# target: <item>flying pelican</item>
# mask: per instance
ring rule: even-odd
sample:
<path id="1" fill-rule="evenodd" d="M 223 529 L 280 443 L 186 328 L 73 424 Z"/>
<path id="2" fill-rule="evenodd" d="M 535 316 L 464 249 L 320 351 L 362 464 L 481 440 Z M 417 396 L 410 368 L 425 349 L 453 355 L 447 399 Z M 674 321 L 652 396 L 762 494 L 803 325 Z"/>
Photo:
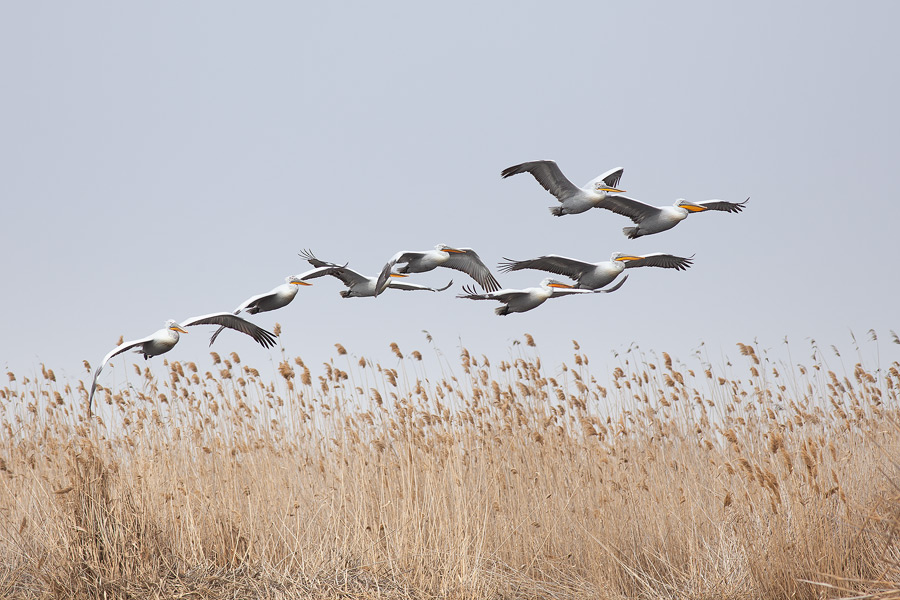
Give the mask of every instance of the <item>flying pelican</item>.
<path id="1" fill-rule="evenodd" d="M 146 359 L 152 356 L 163 354 L 171 350 L 179 340 L 179 333 L 188 333 L 184 328 L 197 325 L 218 325 L 237 330 L 250 336 L 258 343 L 267 348 L 274 346 L 276 342 L 275 335 L 229 312 L 219 312 L 190 318 L 179 323 L 173 320 L 168 320 L 163 328 L 148 336 L 140 339 L 122 343 L 107 354 L 94 374 L 89 397 L 88 413 L 90 417 L 92 399 L 97 387 L 97 380 L 104 366 L 115 356 L 133 348 Z"/>
<path id="2" fill-rule="evenodd" d="M 391 273 L 384 282 L 380 282 L 374 277 L 368 277 L 344 266 L 319 260 L 310 251 L 306 250 L 299 254 L 312 265 L 323 271 L 309 277 L 312 278 L 330 275 L 342 281 L 348 289 L 340 292 L 342 298 L 363 297 L 375 297 L 377 288 L 378 294 L 388 288 L 410 291 L 426 291 L 439 292 L 447 289 L 453 284 L 452 279 L 446 286 L 439 288 L 433 288 L 420 285 L 397 282 L 390 279 L 391 277 L 398 278 L 407 277 L 407 275 Z"/>
<path id="3" fill-rule="evenodd" d="M 712 210 L 734 213 L 741 212 L 749 200 L 749 196 L 744 202 L 735 203 L 718 200 L 712 200 L 693 203 L 680 198 L 672 206 L 654 207 L 624 196 L 608 196 L 599 207 L 630 218 L 638 226 L 623 228 L 623 233 L 630 239 L 661 232 L 673 228 L 691 213 Z"/>
<path id="4" fill-rule="evenodd" d="M 473 287 L 463 286 L 464 293 L 456 297 L 475 300 L 497 300 L 503 303 L 503 306 L 495 308 L 495 313 L 502 316 L 515 312 L 524 312 L 532 309 L 542 304 L 549 298 L 573 294 L 584 294 L 607 293 L 613 292 L 619 289 L 627 279 L 627 275 L 620 282 L 611 288 L 603 290 L 576 289 L 571 285 L 549 278 L 542 280 L 539 287 L 526 288 L 521 290 L 513 289 L 506 289 L 495 292 L 481 294 L 476 292 Z"/>
<path id="5" fill-rule="evenodd" d="M 392 273 L 394 266 L 399 263 L 396 273 L 402 274 L 426 272 L 442 266 L 464 272 L 474 279 L 485 291 L 491 292 L 500 290 L 500 285 L 474 250 L 470 248 L 455 248 L 439 243 L 434 250 L 422 251 L 402 251 L 395 254 L 383 268 L 377 283 L 378 294 L 382 291 L 384 283 Z"/>
<path id="6" fill-rule="evenodd" d="M 253 296 L 245 301 L 233 311 L 234 316 L 244 312 L 254 314 L 275 310 L 288 305 L 294 298 L 298 292 L 300 286 L 311 286 L 312 284 L 305 280 L 328 274 L 334 268 L 330 267 L 320 267 L 301 274 L 287 277 L 284 284 L 280 285 L 266 293 Z M 211 346 L 218 336 L 226 327 L 222 325 L 212 335 L 210 339 Z"/>
<path id="7" fill-rule="evenodd" d="M 622 193 L 626 191 L 616 188 L 624 170 L 620 167 L 612 169 L 593 179 L 582 188 L 578 187 L 565 177 L 555 161 L 549 160 L 540 160 L 519 164 L 505 169 L 500 173 L 504 179 L 512 175 L 528 172 L 548 191 L 558 199 L 561 205 L 549 207 L 552 214 L 556 216 L 581 213 L 598 206 L 613 193 Z"/>
<path id="8" fill-rule="evenodd" d="M 527 269 L 541 270 L 569 277 L 577 281 L 576 289 L 596 290 L 609 284 L 627 268 L 642 267 L 648 266 L 684 270 L 692 265 L 692 257 L 684 258 L 668 254 L 656 253 L 645 255 L 633 255 L 614 251 L 609 261 L 591 263 L 556 255 L 545 255 L 532 260 L 514 261 L 508 259 L 499 266 L 501 273 Z"/>

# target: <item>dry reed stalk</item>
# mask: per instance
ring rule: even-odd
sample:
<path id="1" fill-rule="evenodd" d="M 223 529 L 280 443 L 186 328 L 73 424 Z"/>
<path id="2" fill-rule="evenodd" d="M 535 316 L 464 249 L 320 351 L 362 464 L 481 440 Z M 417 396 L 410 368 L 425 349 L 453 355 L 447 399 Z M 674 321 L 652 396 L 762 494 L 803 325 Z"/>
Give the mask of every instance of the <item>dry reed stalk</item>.
<path id="1" fill-rule="evenodd" d="M 821 359 L 810 368 L 770 367 L 765 349 L 739 344 L 746 372 L 704 363 L 690 369 L 665 353 L 657 364 L 631 348 L 608 376 L 592 375 L 585 354 L 548 373 L 529 335 L 507 362 L 461 353 L 459 378 L 442 364 L 440 380 L 430 379 L 420 353 L 392 346 L 397 368 L 386 369 L 362 358 L 341 368 L 326 362 L 316 380 L 302 360 L 283 357 L 271 382 L 235 355 L 211 357 L 217 368 L 201 377 L 195 364 L 167 363 L 164 378 L 140 368 L 132 389 L 111 388 L 98 418 L 86 423 L 77 408 L 86 390 L 63 383 L 45 366 L 36 380 L 9 375 L 1 394 L 0 507 L 5 523 L 0 534 L 0 589 L 8 597 L 121 597 L 253 595 L 267 597 L 568 597 L 819 598 L 854 592 L 883 598 L 898 587 L 896 490 L 878 457 L 899 455 L 900 435 L 896 420 L 900 372 L 896 363 L 874 374 L 858 363 L 847 377 L 833 373 Z"/>

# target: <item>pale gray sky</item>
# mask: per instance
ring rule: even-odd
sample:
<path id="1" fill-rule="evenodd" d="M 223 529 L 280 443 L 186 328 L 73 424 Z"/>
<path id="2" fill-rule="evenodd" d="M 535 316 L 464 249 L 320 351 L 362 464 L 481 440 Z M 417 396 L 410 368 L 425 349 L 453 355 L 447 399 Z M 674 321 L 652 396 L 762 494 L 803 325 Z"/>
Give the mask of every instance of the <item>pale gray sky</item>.
<path id="1" fill-rule="evenodd" d="M 416 283 L 457 283 L 443 294 L 390 292 L 377 299 L 340 299 L 338 281 L 318 280 L 287 308 L 253 317 L 263 327 L 281 322 L 286 352 L 315 364 L 333 355 L 336 341 L 355 354 L 391 363 L 390 342 L 425 351 L 424 328 L 446 355 L 454 355 L 460 341 L 475 352 L 502 357 L 512 340 L 531 332 L 549 362 L 565 361 L 575 338 L 596 362 L 633 343 L 684 358 L 703 341 L 715 357 L 757 337 L 764 346 L 777 347 L 785 335 L 801 348 L 810 335 L 823 344 L 844 345 L 874 327 L 888 353 L 888 329 L 897 329 L 900 105 L 896 3 L 598 3 L 370 3 L 216 2 L 19 2 L 0 5 L 0 149 L 4 277 L 0 362 L 22 374 L 44 362 L 59 373 L 81 377 L 83 358 L 96 365 L 122 334 L 129 340 L 149 334 L 166 321 L 232 308 L 309 267 L 295 254 L 302 249 L 373 275 L 395 251 L 427 249 L 439 243 L 474 247 L 492 268 L 505 256 L 521 260 L 548 253 L 605 261 L 613 251 L 695 254 L 695 267 L 686 272 L 638 268 L 617 294 L 557 299 L 529 313 L 497 318 L 490 303 L 455 299 L 466 276 L 444 269 L 416 277 Z M 626 167 L 621 184 L 635 199 L 668 205 L 677 198 L 751 200 L 744 214 L 697 214 L 669 232 L 630 241 L 620 233 L 629 220 L 602 210 L 554 219 L 546 208 L 556 202 L 529 175 L 500 180 L 500 170 L 521 161 L 552 158 L 579 185 L 614 166 Z M 238 334 L 222 335 L 215 347 L 260 367 L 277 356 Z M 194 328 L 167 357 L 181 361 L 207 358 L 207 332 Z M 540 272 L 495 273 L 505 287 L 529 287 L 544 277 Z"/>

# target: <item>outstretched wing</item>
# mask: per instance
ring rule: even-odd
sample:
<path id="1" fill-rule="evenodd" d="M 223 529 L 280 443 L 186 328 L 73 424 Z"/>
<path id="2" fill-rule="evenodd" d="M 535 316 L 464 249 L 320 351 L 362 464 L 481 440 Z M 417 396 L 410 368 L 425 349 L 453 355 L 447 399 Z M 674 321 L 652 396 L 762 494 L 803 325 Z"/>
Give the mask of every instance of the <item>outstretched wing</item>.
<path id="1" fill-rule="evenodd" d="M 316 258 L 310 250 L 305 249 L 297 254 L 312 266 L 317 268 L 298 276 L 302 279 L 318 277 L 329 273 L 322 272 L 316 274 L 319 269 L 330 267 L 341 267 L 347 265 L 339 265 L 335 263 L 326 262 Z"/>
<path id="2" fill-rule="evenodd" d="M 389 288 L 397 289 L 407 291 L 425 291 L 440 292 L 445 290 L 452 286 L 453 282 L 452 280 L 445 286 L 438 288 L 433 288 L 415 284 L 403 283 L 395 280 L 391 280 L 387 283 Z"/>
<path id="3" fill-rule="evenodd" d="M 244 319 L 229 312 L 220 312 L 189 318 L 180 323 L 180 327 L 185 327 L 208 324 L 211 325 L 218 325 L 241 332 L 250 336 L 258 343 L 267 348 L 275 346 L 276 341 L 276 337 L 271 333 Z"/>
<path id="4" fill-rule="evenodd" d="M 477 300 L 496 300 L 507 303 L 513 298 L 519 295 L 527 294 L 527 291 L 507 289 L 488 293 L 480 293 L 472 286 L 462 286 L 463 293 L 458 295 L 457 298 Z"/>
<path id="5" fill-rule="evenodd" d="M 627 217 L 632 220 L 635 224 L 639 224 L 644 220 L 660 213 L 660 208 L 648 205 L 634 199 L 625 196 L 617 195 L 608 195 L 597 207 L 602 208 Z"/>
<path id="6" fill-rule="evenodd" d="M 706 209 L 733 213 L 740 213 L 744 208 L 749 200 L 749 196 L 744 202 L 735 203 L 718 200 L 712 200 L 694 203 L 693 203 Z"/>
<path id="7" fill-rule="evenodd" d="M 233 314 L 236 315 L 256 305 L 262 300 L 276 295 L 277 291 L 273 290 L 272 291 L 262 294 L 255 295 L 248 299 L 243 302 L 234 312 L 233 310 Z"/>
<path id="8" fill-rule="evenodd" d="M 152 340 L 154 336 L 149 336 L 137 340 L 125 342 L 119 345 L 107 354 L 95 371 L 92 382 L 89 394 L 88 415 L 89 417 L 91 414 L 92 399 L 97 387 L 97 380 L 101 372 L 107 363 L 115 356 Z"/>
<path id="9" fill-rule="evenodd" d="M 506 168 L 501 173 L 501 177 L 506 178 L 513 175 L 527 172 L 532 174 L 542 187 L 553 195 L 561 202 L 570 195 L 577 193 L 581 190 L 565 177 L 555 161 L 549 160 L 541 160 L 537 161 L 527 162 Z"/>
<path id="10" fill-rule="evenodd" d="M 673 269 L 678 270 L 685 270 L 691 266 L 693 262 L 693 256 L 685 258 L 663 253 L 653 253 L 648 255 L 638 256 L 620 257 L 618 260 L 625 263 L 625 268 L 646 267 L 656 267 Z"/>
<path id="11" fill-rule="evenodd" d="M 399 263 L 405 263 L 422 258 L 427 253 L 422 251 L 402 251 L 395 254 L 384 266 L 378 277 L 375 288 L 375 296 L 377 296 L 383 291 L 394 266 Z"/>
<path id="12" fill-rule="evenodd" d="M 617 188 L 624 171 L 623 167 L 618 167 L 608 171 L 593 179 L 584 186 L 585 189 L 593 189 L 597 183 L 602 181 L 606 187 Z"/>
<path id="13" fill-rule="evenodd" d="M 621 288 L 627 279 L 629 275 L 625 275 L 617 284 L 611 287 L 603 289 L 593 290 L 592 293 L 611 293 L 616 291 Z"/>
<path id="14" fill-rule="evenodd" d="M 506 263 L 500 263 L 499 269 L 503 272 L 509 272 L 518 270 L 529 269 L 539 270 L 553 273 L 561 275 L 577 280 L 581 278 L 584 273 L 594 268 L 594 264 L 553 254 L 541 256 L 535 259 L 520 261 L 515 261 L 505 258 Z"/>
<path id="15" fill-rule="evenodd" d="M 475 251 L 470 248 L 458 248 L 459 252 L 450 252 L 448 260 L 442 266 L 464 272 L 474 279 L 485 291 L 492 292 L 500 290 L 500 285 L 488 268 L 483 262 Z"/>
<path id="16" fill-rule="evenodd" d="M 345 286 L 350 287 L 361 284 L 365 284 L 368 280 L 367 277 L 351 269 L 344 267 L 331 268 L 333 269 L 328 274 L 340 280 Z"/>
<path id="17" fill-rule="evenodd" d="M 302 281 L 306 281 L 317 278 L 334 274 L 334 272 L 342 268 L 346 267 L 346 263 L 344 266 L 329 263 L 328 265 L 315 268 L 295 276 Z"/>

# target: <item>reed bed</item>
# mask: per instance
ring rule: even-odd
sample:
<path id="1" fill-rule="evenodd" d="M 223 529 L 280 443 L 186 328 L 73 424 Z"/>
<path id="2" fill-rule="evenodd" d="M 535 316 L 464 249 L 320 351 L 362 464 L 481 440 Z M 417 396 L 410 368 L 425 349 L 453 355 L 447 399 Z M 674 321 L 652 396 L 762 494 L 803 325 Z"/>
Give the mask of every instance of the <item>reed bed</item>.
<path id="1" fill-rule="evenodd" d="M 837 356 L 838 370 L 831 369 L 816 345 L 807 364 L 776 361 L 755 344 L 738 344 L 735 362 L 713 363 L 698 353 L 687 362 L 633 348 L 617 355 L 612 372 L 592 373 L 589 359 L 573 341 L 573 356 L 549 366 L 528 334 L 504 358 L 491 360 L 462 349 L 452 364 L 429 345 L 427 358 L 391 345 L 390 365 L 376 364 L 336 344 L 333 359 L 315 369 L 283 353 L 265 376 L 235 355 L 212 355 L 212 368 L 202 371 L 194 363 L 162 360 L 111 369 L 88 421 L 84 382 L 60 382 L 48 367 L 30 379 L 11 373 L 0 393 L 0 596 L 15 598 L 741 598 L 900 597 L 900 473 L 900 421 L 897 416 L 900 364 L 866 366 Z"/>

